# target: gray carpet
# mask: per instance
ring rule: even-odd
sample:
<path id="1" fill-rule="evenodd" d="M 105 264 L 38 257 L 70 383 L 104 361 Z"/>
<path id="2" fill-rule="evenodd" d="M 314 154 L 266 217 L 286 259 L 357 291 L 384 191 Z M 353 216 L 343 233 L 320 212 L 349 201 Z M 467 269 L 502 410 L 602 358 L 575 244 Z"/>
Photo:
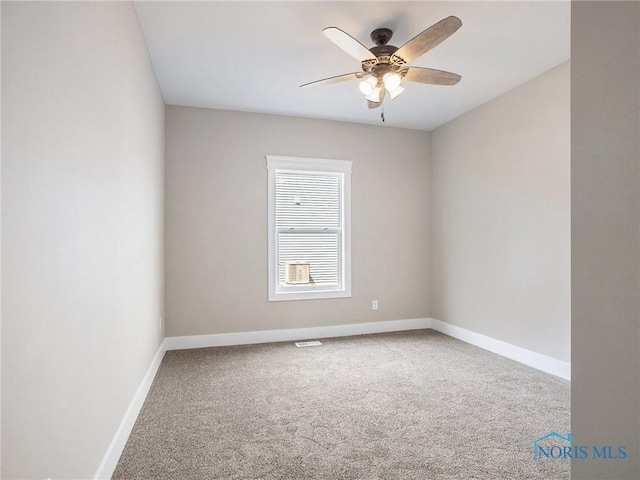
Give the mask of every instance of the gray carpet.
<path id="1" fill-rule="evenodd" d="M 569 432 L 570 383 L 430 330 L 408 332 L 325 339 L 319 347 L 297 348 L 292 342 L 246 346 L 210 348 L 167 352 L 114 474 L 113 479 L 295 479 L 570 479 L 568 460 L 545 459 L 534 462 L 531 441 L 551 431 Z"/>

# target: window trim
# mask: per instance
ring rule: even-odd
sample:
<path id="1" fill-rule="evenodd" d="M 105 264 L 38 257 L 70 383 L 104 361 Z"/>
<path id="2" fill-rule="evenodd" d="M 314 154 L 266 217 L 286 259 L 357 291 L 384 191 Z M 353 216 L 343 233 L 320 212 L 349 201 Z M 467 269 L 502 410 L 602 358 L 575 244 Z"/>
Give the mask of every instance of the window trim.
<path id="1" fill-rule="evenodd" d="M 351 175 L 352 161 L 265 155 L 268 173 L 268 301 L 282 301 L 339 298 L 351 297 Z M 342 287 L 314 287 L 312 291 L 306 286 L 300 286 L 286 287 L 286 292 L 279 287 L 278 270 L 276 263 L 277 233 L 275 225 L 275 180 L 276 170 L 281 170 L 297 172 L 336 173 L 342 174 L 342 204 L 341 209 L 342 231 L 342 251 L 340 264 L 342 283 Z"/>

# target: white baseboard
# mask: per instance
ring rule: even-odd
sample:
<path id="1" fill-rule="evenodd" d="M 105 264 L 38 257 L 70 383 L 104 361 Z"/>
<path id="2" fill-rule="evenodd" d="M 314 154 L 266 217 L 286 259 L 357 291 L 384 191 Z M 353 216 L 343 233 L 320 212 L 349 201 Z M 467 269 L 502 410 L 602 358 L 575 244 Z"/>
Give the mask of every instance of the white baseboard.
<path id="1" fill-rule="evenodd" d="M 570 380 L 570 363 L 562 361 L 459 327 L 435 319 L 425 318 L 340 325 L 291 329 L 270 330 L 219 334 L 172 337 L 167 337 L 164 343 L 166 350 L 174 350 L 211 347 L 254 344 L 274 342 L 293 341 L 389 332 L 431 328 L 435 330 L 460 340 L 543 371 Z"/>
<path id="2" fill-rule="evenodd" d="M 147 395 L 166 350 L 172 350 L 291 341 L 413 330 L 430 328 L 452 337 L 546 372 L 570 380 L 570 364 L 472 331 L 430 318 L 411 319 L 304 328 L 187 336 L 165 338 L 153 359 L 95 475 L 94 480 L 110 479 L 113 473 Z"/>
<path id="3" fill-rule="evenodd" d="M 136 420 L 143 405 L 161 362 L 166 351 L 164 340 L 157 351 L 142 381 L 135 394 L 113 439 L 94 477 L 95 480 L 110 479 L 116 467 Z"/>
<path id="4" fill-rule="evenodd" d="M 240 345 L 314 339 L 400 331 L 419 329 L 425 329 L 430 327 L 430 319 L 424 318 L 375 322 L 328 326 L 291 329 L 271 330 L 205 335 L 171 337 L 165 338 L 165 346 L 167 350 L 174 350 L 223 346 Z"/>
<path id="5" fill-rule="evenodd" d="M 571 375 L 571 367 L 570 363 L 558 360 L 532 351 L 453 325 L 434 319 L 429 319 L 432 329 L 438 331 L 447 335 L 524 364 L 553 375 L 569 380 Z"/>

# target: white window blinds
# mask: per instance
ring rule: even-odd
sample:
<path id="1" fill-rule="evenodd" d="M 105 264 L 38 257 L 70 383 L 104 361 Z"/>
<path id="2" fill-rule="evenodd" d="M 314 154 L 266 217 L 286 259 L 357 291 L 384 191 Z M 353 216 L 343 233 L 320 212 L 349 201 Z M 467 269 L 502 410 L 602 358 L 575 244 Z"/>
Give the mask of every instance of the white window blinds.
<path id="1" fill-rule="evenodd" d="M 278 282 L 281 287 L 287 285 L 285 271 L 288 264 L 296 263 L 308 265 L 309 276 L 307 284 L 319 286 L 339 286 L 340 282 L 342 233 L 341 207 L 342 203 L 342 173 L 321 173 L 282 171 L 275 171 L 275 220 L 277 236 Z"/>

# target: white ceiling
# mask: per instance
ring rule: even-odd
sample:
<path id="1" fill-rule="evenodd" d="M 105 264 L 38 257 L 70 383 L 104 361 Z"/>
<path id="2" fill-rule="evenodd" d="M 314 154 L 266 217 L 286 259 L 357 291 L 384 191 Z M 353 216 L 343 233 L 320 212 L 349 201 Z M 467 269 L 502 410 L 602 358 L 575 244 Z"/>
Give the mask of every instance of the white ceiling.
<path id="1" fill-rule="evenodd" d="M 323 78 L 361 70 L 359 62 L 345 53 L 323 35 L 322 28 L 329 26 L 339 27 L 368 47 L 373 46 L 368 34 L 377 27 L 389 27 L 395 32 L 390 44 L 398 47 L 434 23 L 450 15 L 458 16 L 464 24 L 453 36 L 411 64 L 449 71 L 463 75 L 457 86 L 436 86 L 405 82 L 406 91 L 393 101 L 385 100 L 385 125 L 425 130 L 430 130 L 482 104 L 569 59 L 570 47 L 570 1 L 437 2 L 361 1 L 340 2 L 328 1 L 251 2 L 237 1 L 168 1 L 160 2 L 136 1 L 135 7 L 165 101 L 169 104 L 328 119 L 380 125 L 380 109 L 369 110 L 355 80 L 301 90 L 299 85 Z"/>

